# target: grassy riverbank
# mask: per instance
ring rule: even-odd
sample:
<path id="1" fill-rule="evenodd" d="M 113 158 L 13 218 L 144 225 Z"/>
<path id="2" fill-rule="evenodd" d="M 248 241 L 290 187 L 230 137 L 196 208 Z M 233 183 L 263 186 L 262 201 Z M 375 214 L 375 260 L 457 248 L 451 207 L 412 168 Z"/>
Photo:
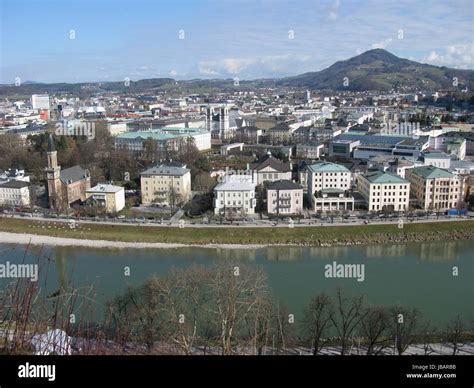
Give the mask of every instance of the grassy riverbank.
<path id="1" fill-rule="evenodd" d="M 69 228 L 67 223 L 51 221 L 46 221 L 0 218 L 0 232 L 21 233 L 87 240 L 97 240 L 152 243 L 205 244 L 263 244 L 316 245 L 345 245 L 375 243 L 467 239 L 474 239 L 474 221 L 433 222 L 429 223 L 406 223 L 403 229 L 398 229 L 397 224 L 385 225 L 355 225 L 339 226 L 280 228 L 271 227 L 251 228 L 239 227 L 187 228 L 126 225 L 106 225 L 90 223 L 77 224 L 75 229 Z"/>

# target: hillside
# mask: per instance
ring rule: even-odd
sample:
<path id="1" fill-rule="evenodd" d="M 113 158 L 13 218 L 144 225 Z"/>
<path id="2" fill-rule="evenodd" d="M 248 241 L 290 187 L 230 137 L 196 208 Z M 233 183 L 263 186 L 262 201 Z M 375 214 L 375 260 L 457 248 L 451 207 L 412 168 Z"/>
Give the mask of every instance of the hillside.
<path id="1" fill-rule="evenodd" d="M 322 71 L 305 73 L 297 76 L 280 79 L 277 83 L 278 86 L 301 87 L 313 89 L 349 90 L 353 91 L 378 90 L 386 91 L 391 89 L 424 90 L 454 89 L 453 84 L 453 77 L 457 77 L 459 82 L 457 89 L 464 89 L 466 85 L 470 91 L 474 89 L 474 70 L 460 70 L 423 64 L 398 57 L 382 49 L 374 49 L 347 60 L 337 62 Z M 348 85 L 344 85 L 344 77 L 348 78 Z"/>

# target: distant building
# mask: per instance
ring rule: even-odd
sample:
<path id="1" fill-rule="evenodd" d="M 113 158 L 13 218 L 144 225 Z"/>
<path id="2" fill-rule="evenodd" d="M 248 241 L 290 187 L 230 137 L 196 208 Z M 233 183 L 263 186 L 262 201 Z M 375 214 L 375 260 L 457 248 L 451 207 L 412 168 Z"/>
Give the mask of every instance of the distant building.
<path id="1" fill-rule="evenodd" d="M 13 181 L 30 182 L 30 177 L 26 175 L 24 170 L 20 170 L 16 169 L 15 170 L 9 169 L 9 170 L 1 172 L 0 173 L 0 184 L 7 183 L 5 182 Z"/>
<path id="2" fill-rule="evenodd" d="M 141 152 L 145 150 L 144 145 L 145 140 L 150 139 L 156 141 L 158 150 L 167 151 L 177 151 L 189 138 L 193 139 L 194 144 L 199 151 L 208 150 L 211 148 L 211 136 L 210 132 L 202 128 L 186 128 L 165 127 L 155 130 L 140 131 L 134 132 L 125 132 L 115 137 L 115 147 L 118 149 L 128 149 L 128 150 Z"/>
<path id="3" fill-rule="evenodd" d="M 44 109 L 49 110 L 50 108 L 50 100 L 49 95 L 45 94 L 40 95 L 38 94 L 33 94 L 31 98 L 32 108 L 40 110 Z"/>
<path id="4" fill-rule="evenodd" d="M 407 171 L 406 178 L 411 182 L 411 193 L 417 200 L 420 207 L 426 210 L 438 210 L 442 211 L 457 207 L 463 198 L 464 192 L 464 181 L 463 177 L 452 173 L 444 169 L 432 166 L 424 166 L 411 169 Z"/>
<path id="5" fill-rule="evenodd" d="M 422 157 L 423 161 L 425 165 L 430 165 L 436 167 L 445 169 L 449 169 L 450 168 L 451 160 L 450 156 L 445 153 L 441 151 L 438 151 L 435 150 L 431 151 L 427 151 L 423 152 Z"/>
<path id="6" fill-rule="evenodd" d="M 141 188 L 141 196 L 142 204 L 146 205 L 157 204 L 164 206 L 174 206 L 187 201 L 191 198 L 191 175 L 190 170 L 179 164 L 165 162 L 149 169 L 140 174 Z"/>
<path id="7" fill-rule="evenodd" d="M 405 211 L 409 209 L 410 187 L 410 182 L 396 175 L 390 173 L 379 171 L 375 171 L 358 176 L 357 183 L 357 188 L 366 201 L 368 206 L 368 211 Z"/>
<path id="8" fill-rule="evenodd" d="M 7 182 L 0 184 L 0 205 L 5 206 L 31 206 L 31 185 L 27 182 L 12 180 Z"/>
<path id="9" fill-rule="evenodd" d="M 48 149 L 47 153 L 48 163 L 48 167 L 45 169 L 47 174 L 49 204 L 52 209 L 62 210 L 68 207 L 72 204 L 82 202 L 86 200 L 86 190 L 90 188 L 90 172 L 77 165 L 63 170 L 62 170 L 57 161 L 57 154 L 51 133 L 48 140 Z"/>
<path id="10" fill-rule="evenodd" d="M 86 190 L 86 200 L 91 201 L 98 206 L 105 208 L 107 213 L 115 213 L 121 211 L 125 206 L 125 192 L 123 187 L 113 185 L 109 184 L 99 184 Z"/>
<path id="11" fill-rule="evenodd" d="M 318 159 L 321 157 L 323 149 L 324 149 L 324 144 L 317 142 L 309 142 L 305 143 L 300 143 L 296 145 L 296 156 L 297 158 L 306 159 L 311 159 L 313 160 Z"/>
<path id="12" fill-rule="evenodd" d="M 270 214 L 285 215 L 302 213 L 303 207 L 303 186 L 288 180 L 280 180 L 267 184 L 267 212 Z"/>

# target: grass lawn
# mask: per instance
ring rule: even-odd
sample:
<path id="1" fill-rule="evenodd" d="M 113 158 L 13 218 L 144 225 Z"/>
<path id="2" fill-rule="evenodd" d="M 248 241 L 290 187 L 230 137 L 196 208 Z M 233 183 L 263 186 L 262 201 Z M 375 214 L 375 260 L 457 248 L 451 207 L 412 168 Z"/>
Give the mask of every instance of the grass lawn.
<path id="1" fill-rule="evenodd" d="M 195 244 L 217 243 L 238 244 L 290 244 L 322 242 L 334 242 L 334 240 L 357 240 L 365 242 L 375 241 L 390 236 L 394 238 L 399 237 L 406 237 L 410 240 L 427 235 L 434 236 L 440 240 L 449 239 L 457 232 L 474 232 L 474 221 L 407 224 L 400 230 L 396 224 L 388 225 L 363 225 L 314 227 L 276 228 L 269 227 L 255 228 L 227 227 L 199 228 L 188 228 L 127 225 L 103 225 L 91 223 L 85 223 L 77 224 L 75 229 L 70 229 L 67 223 L 51 221 L 44 221 L 4 218 L 0 218 L 0 232 L 25 233 L 72 238 L 132 242 L 153 242 Z"/>

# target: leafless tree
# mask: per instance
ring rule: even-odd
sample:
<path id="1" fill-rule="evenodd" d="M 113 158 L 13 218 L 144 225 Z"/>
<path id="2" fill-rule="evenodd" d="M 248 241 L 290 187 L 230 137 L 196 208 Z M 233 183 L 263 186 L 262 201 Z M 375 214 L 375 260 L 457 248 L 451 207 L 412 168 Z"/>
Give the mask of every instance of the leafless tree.
<path id="1" fill-rule="evenodd" d="M 323 338 L 328 337 L 328 331 L 331 320 L 332 309 L 333 307 L 331 299 L 328 295 L 322 293 L 311 300 L 304 312 L 303 324 L 310 337 L 312 346 L 312 351 L 313 355 L 317 355 L 328 341 Z"/>
<path id="2" fill-rule="evenodd" d="M 385 347 L 389 346 L 389 339 L 390 315 L 386 308 L 382 307 L 370 307 L 367 308 L 363 318 L 360 323 L 360 332 L 367 342 L 367 355 L 379 354 Z"/>
<path id="3" fill-rule="evenodd" d="M 364 317 L 365 313 L 364 306 L 364 297 L 363 295 L 351 297 L 346 297 L 341 288 L 338 288 L 336 292 L 335 300 L 334 304 L 335 306 L 330 315 L 331 322 L 332 322 L 341 341 L 341 355 L 346 354 L 349 343 L 349 340 L 358 326 L 360 322 Z"/>
<path id="4" fill-rule="evenodd" d="M 446 325 L 445 332 L 445 340 L 449 345 L 453 347 L 453 351 L 452 355 L 456 355 L 459 351 L 465 344 L 466 338 L 466 328 L 461 316 L 458 315 Z"/>
<path id="5" fill-rule="evenodd" d="M 390 330 L 392 339 L 395 343 L 395 347 L 399 355 L 402 355 L 413 342 L 415 337 L 415 333 L 418 325 L 421 314 L 417 309 L 403 306 L 395 306 L 390 309 Z"/>
<path id="6" fill-rule="evenodd" d="M 215 267 L 213 277 L 210 284 L 213 297 L 213 304 L 211 307 L 211 312 L 220 329 L 219 343 L 223 354 L 231 354 L 234 349 L 234 344 L 237 332 L 241 330 L 248 318 L 259 305 L 260 295 L 264 295 L 268 293 L 268 288 L 265 274 L 259 270 L 253 270 L 245 266 L 240 265 L 234 267 L 224 264 Z"/>
<path id="7" fill-rule="evenodd" d="M 434 352 L 433 351 L 432 345 L 436 340 L 436 336 L 437 332 L 436 328 L 432 325 L 430 321 L 424 321 L 420 326 L 420 328 L 419 333 L 420 331 L 419 339 L 420 339 L 423 346 L 424 355 L 429 355 Z"/>

